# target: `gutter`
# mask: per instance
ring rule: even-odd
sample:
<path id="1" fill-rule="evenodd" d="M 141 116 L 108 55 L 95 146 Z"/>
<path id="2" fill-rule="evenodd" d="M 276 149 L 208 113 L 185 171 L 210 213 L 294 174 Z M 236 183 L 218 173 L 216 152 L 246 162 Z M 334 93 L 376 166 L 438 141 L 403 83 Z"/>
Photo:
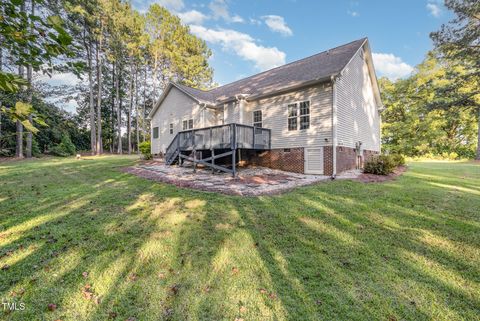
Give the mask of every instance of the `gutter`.
<path id="1" fill-rule="evenodd" d="M 337 143 L 337 103 L 336 86 L 336 82 L 340 79 L 340 74 L 336 74 L 331 76 L 332 90 L 332 164 L 332 174 L 331 178 L 335 180 L 337 173 L 337 155 L 336 151 Z"/>

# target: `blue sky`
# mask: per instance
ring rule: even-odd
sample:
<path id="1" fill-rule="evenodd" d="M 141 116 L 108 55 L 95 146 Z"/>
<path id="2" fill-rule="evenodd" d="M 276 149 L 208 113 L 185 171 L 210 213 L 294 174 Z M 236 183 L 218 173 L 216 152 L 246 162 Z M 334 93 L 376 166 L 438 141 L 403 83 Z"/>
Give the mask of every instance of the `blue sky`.
<path id="1" fill-rule="evenodd" d="M 339 45 L 364 37 L 369 37 L 377 75 L 396 79 L 407 76 L 413 71 L 414 66 L 420 63 L 428 50 L 432 49 L 429 33 L 439 28 L 441 24 L 451 20 L 452 16 L 443 6 L 441 0 L 339 0 L 335 1 L 279 0 L 260 0 L 256 1 L 238 0 L 132 0 L 133 7 L 144 13 L 153 2 L 164 6 L 179 16 L 185 24 L 189 25 L 193 33 L 205 40 L 213 52 L 210 63 L 214 70 L 214 81 L 222 85 L 282 64 L 297 60 Z M 73 84 L 79 81 L 72 74 L 58 74 L 48 81 L 52 84 Z M 76 104 L 72 102 L 64 106 L 65 110 L 74 111 Z"/>
<path id="2" fill-rule="evenodd" d="M 408 75 L 414 66 L 422 61 L 426 52 L 433 47 L 428 33 L 438 29 L 441 24 L 451 19 L 451 15 L 443 6 L 441 0 L 412 0 L 382 1 L 378 0 L 330 1 L 286 0 L 261 0 L 257 1 L 223 0 L 198 1 L 192 0 L 162 0 L 148 1 L 134 0 L 133 5 L 142 12 L 152 3 L 158 3 L 177 13 L 196 35 L 206 40 L 213 53 L 210 62 L 214 69 L 214 80 L 220 84 L 224 84 L 282 64 L 290 62 L 363 37 L 368 37 L 374 54 L 374 62 L 378 75 L 394 79 Z"/>

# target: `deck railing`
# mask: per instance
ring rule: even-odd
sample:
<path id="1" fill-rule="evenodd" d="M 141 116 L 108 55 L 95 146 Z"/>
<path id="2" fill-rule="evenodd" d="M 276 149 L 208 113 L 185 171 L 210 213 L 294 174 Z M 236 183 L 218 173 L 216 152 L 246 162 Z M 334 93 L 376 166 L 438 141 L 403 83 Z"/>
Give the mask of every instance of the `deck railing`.
<path id="1" fill-rule="evenodd" d="M 241 124 L 232 123 L 232 124 L 221 125 L 203 128 L 181 131 L 177 134 L 178 138 L 178 149 L 183 151 L 188 150 L 233 149 L 241 148 L 244 149 L 270 149 L 271 132 L 270 129 L 250 126 Z M 167 154 L 170 147 L 168 147 Z"/>

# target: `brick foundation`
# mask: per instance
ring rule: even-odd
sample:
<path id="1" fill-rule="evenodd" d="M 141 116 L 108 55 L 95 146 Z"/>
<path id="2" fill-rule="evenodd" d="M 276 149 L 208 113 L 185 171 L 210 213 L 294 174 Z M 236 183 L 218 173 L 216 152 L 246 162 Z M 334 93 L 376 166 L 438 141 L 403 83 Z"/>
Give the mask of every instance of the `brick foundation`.
<path id="1" fill-rule="evenodd" d="M 246 166 L 253 165 L 260 166 L 292 172 L 299 173 L 304 173 L 304 148 L 292 148 L 288 149 L 273 149 L 269 151 L 265 151 L 261 152 L 252 150 L 241 150 L 241 160 L 239 163 L 240 166 Z M 338 145 L 336 149 L 337 153 L 337 173 L 357 168 L 357 157 L 355 149 Z M 324 175 L 332 175 L 333 171 L 333 150 L 332 146 L 324 146 L 323 156 L 324 158 Z M 359 165 L 363 168 L 363 162 L 372 156 L 378 154 L 378 152 L 369 150 L 364 150 L 362 163 Z"/>
<path id="2" fill-rule="evenodd" d="M 265 151 L 261 152 L 249 150 L 242 150 L 242 154 L 241 157 L 243 165 L 247 166 L 250 165 L 254 165 L 298 173 L 304 173 L 304 148 L 292 148 L 288 149 L 273 149 L 269 151 Z"/>
<path id="3" fill-rule="evenodd" d="M 332 146 L 323 146 L 324 150 L 323 154 L 324 160 L 324 175 L 332 175 L 333 171 L 333 150 Z"/>
<path id="4" fill-rule="evenodd" d="M 357 167 L 357 157 L 355 149 L 353 148 L 342 146 L 337 146 L 336 149 L 337 154 L 336 155 L 337 164 L 336 168 L 336 172 L 340 173 L 347 170 L 356 169 Z M 332 146 L 324 146 L 324 175 L 333 175 L 333 150 Z M 369 150 L 364 150 L 363 157 L 360 167 L 363 168 L 364 161 L 368 159 L 372 156 L 378 154 L 378 152 Z"/>
<path id="5" fill-rule="evenodd" d="M 357 154 L 354 148 L 352 148 L 341 146 L 337 146 L 336 150 L 337 152 L 336 158 L 337 162 L 337 173 L 340 173 L 344 171 L 357 168 Z"/>

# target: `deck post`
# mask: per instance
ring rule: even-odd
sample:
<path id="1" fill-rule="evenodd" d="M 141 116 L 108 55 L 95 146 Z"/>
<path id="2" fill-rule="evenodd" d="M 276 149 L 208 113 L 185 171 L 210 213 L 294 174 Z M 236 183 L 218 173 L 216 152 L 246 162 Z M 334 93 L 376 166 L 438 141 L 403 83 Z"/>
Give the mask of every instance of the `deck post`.
<path id="1" fill-rule="evenodd" d="M 193 172 L 196 173 L 196 165 L 197 167 L 196 158 L 196 150 L 194 146 L 193 153 Z"/>
<path id="2" fill-rule="evenodd" d="M 235 148 L 232 152 L 232 176 L 235 177 L 236 175 L 236 150 Z"/>
<path id="3" fill-rule="evenodd" d="M 268 129 L 268 149 L 271 150 L 271 129 Z"/>
<path id="4" fill-rule="evenodd" d="M 231 145 L 232 153 L 232 176 L 235 177 L 236 175 L 236 151 L 237 147 L 236 136 L 236 125 L 234 122 L 232 125 L 232 147 Z"/>
<path id="5" fill-rule="evenodd" d="M 195 136 L 195 130 L 194 130 L 191 132 L 192 136 L 193 154 L 193 172 L 196 173 L 196 153 Z"/>
<path id="6" fill-rule="evenodd" d="M 212 165 L 215 165 L 215 161 L 214 156 L 215 156 L 214 154 L 214 150 L 212 147 L 211 151 L 212 161 L 211 160 Z M 215 172 L 215 170 L 213 166 L 212 167 L 212 174 L 216 173 Z"/>
<path id="7" fill-rule="evenodd" d="M 178 161 L 180 168 L 182 165 L 182 161 L 183 161 L 181 157 L 180 156 L 181 152 L 180 154 L 180 133 L 177 133 L 177 145 L 178 157 Z"/>
<path id="8" fill-rule="evenodd" d="M 253 136 L 252 143 L 253 141 L 252 145 L 252 149 L 255 149 L 255 133 L 256 129 L 254 125 L 253 130 Z"/>
<path id="9" fill-rule="evenodd" d="M 213 136 L 213 131 L 211 127 L 209 131 L 210 137 L 210 147 L 212 159 L 211 163 L 214 165 L 215 162 L 213 156 L 214 158 L 214 153 Z M 212 165 L 212 174 L 216 173 L 213 171 L 215 170 L 213 166 Z"/>

